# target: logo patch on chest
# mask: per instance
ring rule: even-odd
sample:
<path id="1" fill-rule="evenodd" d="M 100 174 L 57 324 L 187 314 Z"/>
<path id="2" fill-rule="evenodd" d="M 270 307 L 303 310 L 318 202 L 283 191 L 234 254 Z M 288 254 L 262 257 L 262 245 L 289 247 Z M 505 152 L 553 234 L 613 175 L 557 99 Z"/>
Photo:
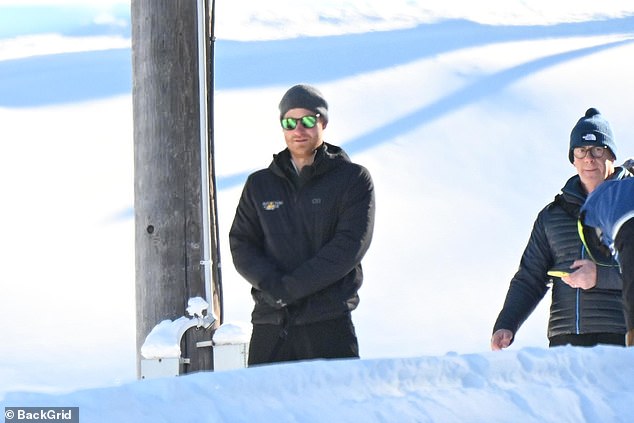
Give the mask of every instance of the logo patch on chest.
<path id="1" fill-rule="evenodd" d="M 284 203 L 283 201 L 263 201 L 262 204 L 263 209 L 269 211 L 275 210 L 281 207 Z"/>

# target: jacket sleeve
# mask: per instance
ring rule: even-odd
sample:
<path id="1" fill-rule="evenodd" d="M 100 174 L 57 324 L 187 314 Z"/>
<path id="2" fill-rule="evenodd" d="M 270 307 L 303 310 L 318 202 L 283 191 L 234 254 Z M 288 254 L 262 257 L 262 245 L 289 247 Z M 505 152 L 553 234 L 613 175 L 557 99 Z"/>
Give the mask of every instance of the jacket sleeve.
<path id="1" fill-rule="evenodd" d="M 375 215 L 375 207 L 374 186 L 369 172 L 359 165 L 359 173 L 354 176 L 339 208 L 338 221 L 333 238 L 321 247 L 317 253 L 281 279 L 283 291 L 290 295 L 290 301 L 295 301 L 315 293 L 340 280 L 360 264 L 362 258 L 368 250 L 372 239 Z"/>
<path id="2" fill-rule="evenodd" d="M 607 266 L 597 265 L 597 282 L 595 288 L 601 289 L 612 290 L 623 290 L 623 280 L 618 267 L 618 264 L 614 263 L 613 265 Z"/>
<path id="3" fill-rule="evenodd" d="M 263 291 L 273 281 L 281 280 L 283 274 L 274 261 L 267 256 L 264 249 L 264 237 L 263 230 L 259 221 L 257 209 L 251 193 L 253 186 L 251 175 L 247 180 L 243 189 L 229 234 L 230 248 L 234 265 L 237 271 L 256 289 Z"/>
<path id="4" fill-rule="evenodd" d="M 539 215 L 534 225 L 527 245 L 521 259 L 519 269 L 511 280 L 504 304 L 494 325 L 493 332 L 502 329 L 507 329 L 516 334 L 520 327 L 535 309 L 548 290 L 547 279 L 547 272 L 553 260 L 546 234 L 544 224 L 544 210 Z"/>

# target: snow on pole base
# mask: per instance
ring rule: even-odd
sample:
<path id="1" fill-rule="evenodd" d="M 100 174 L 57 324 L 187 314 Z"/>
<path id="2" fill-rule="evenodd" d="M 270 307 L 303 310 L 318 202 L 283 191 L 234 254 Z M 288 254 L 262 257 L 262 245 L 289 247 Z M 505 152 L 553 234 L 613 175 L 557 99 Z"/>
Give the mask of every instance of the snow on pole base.
<path id="1" fill-rule="evenodd" d="M 246 368 L 248 364 L 248 356 L 249 344 L 251 333 L 251 325 L 240 322 L 234 323 L 226 323 L 220 326 L 213 335 L 213 349 L 214 371 L 231 370 L 235 369 Z"/>
<path id="2" fill-rule="evenodd" d="M 203 312 L 207 309 L 208 303 L 199 296 L 188 300 L 187 313 L 194 317 L 188 318 L 184 316 L 172 321 L 168 319 L 162 321 L 151 330 L 141 348 L 141 378 L 144 379 L 179 375 L 181 362 L 185 362 L 185 359 L 181 358 L 181 351 L 180 346 L 182 337 L 191 327 L 201 327 L 208 328 L 215 322 L 212 316 L 203 316 Z"/>

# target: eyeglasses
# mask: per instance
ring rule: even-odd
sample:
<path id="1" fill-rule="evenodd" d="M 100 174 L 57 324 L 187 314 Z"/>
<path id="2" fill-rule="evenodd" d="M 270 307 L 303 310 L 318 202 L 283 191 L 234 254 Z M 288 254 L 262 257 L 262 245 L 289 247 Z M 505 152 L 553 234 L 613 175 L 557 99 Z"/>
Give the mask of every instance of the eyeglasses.
<path id="1" fill-rule="evenodd" d="M 316 124 L 320 115 L 319 113 L 315 115 L 307 115 L 300 118 L 289 118 L 291 117 L 281 119 L 281 126 L 286 130 L 292 130 L 296 129 L 299 122 L 306 128 L 309 129 L 315 127 Z"/>
<path id="2" fill-rule="evenodd" d="M 601 158 L 605 155 L 606 147 L 602 146 L 593 146 L 591 147 L 575 147 L 573 150 L 573 154 L 575 158 L 580 159 L 584 159 L 587 155 L 589 151 L 592 158 L 597 158 L 595 159 Z"/>

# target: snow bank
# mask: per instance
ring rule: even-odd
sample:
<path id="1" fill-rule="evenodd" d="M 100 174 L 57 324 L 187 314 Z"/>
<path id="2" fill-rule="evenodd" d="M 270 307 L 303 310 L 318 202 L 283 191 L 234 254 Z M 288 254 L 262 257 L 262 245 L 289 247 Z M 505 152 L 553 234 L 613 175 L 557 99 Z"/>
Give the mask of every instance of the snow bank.
<path id="1" fill-rule="evenodd" d="M 201 373 L 177 377 L 134 382 L 117 387 L 79 391 L 64 395 L 52 395 L 17 393 L 8 394 L 1 406 L 42 406 L 79 407 L 82 422 L 220 422 L 355 422 L 441 422 L 446 423 L 483 422 L 537 422 L 541 423 L 592 422 L 631 422 L 632 381 L 634 377 L 634 349 L 599 347 L 591 349 L 561 347 L 548 350 L 535 348 L 495 353 L 392 359 L 319 361 L 282 364 L 215 373 Z"/>

